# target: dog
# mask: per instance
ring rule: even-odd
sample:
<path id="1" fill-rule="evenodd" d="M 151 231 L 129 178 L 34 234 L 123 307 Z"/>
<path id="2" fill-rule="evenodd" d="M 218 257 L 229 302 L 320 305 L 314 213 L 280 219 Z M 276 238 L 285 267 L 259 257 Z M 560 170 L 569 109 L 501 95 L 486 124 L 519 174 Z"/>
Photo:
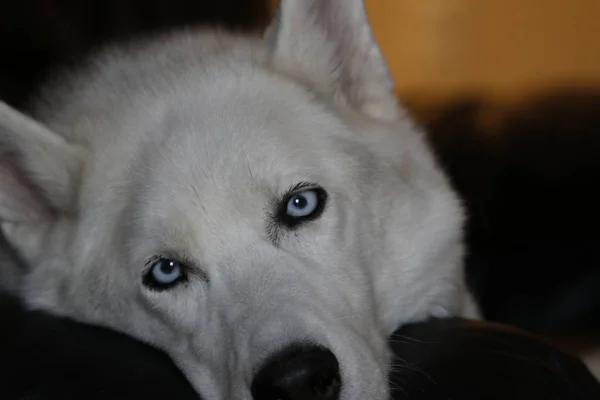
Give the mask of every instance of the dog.
<path id="1" fill-rule="evenodd" d="M 389 394 L 388 375 L 392 362 L 386 338 L 403 324 L 461 314 L 466 292 L 463 280 L 463 208 L 421 131 L 399 106 L 385 60 L 374 38 L 362 0 L 282 0 L 271 24 L 260 37 L 203 29 L 183 29 L 106 48 L 78 69 L 60 74 L 42 90 L 30 116 L 2 104 L 0 108 L 0 219 L 3 233 L 26 267 L 10 274 L 10 287 L 29 307 L 119 331 L 165 351 L 182 370 L 198 394 L 207 399 L 359 399 L 386 400 Z"/>

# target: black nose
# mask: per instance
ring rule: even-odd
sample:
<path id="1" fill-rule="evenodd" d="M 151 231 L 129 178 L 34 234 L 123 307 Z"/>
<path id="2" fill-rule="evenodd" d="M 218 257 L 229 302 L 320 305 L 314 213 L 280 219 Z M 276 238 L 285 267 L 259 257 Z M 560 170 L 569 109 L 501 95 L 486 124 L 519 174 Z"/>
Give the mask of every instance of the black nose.
<path id="1" fill-rule="evenodd" d="M 341 388 L 341 380 L 338 361 L 332 352 L 325 348 L 313 346 L 300 346 L 296 345 L 285 349 L 271 358 L 267 362 L 259 371 L 254 378 L 251 389 L 253 400 L 338 400 Z"/>

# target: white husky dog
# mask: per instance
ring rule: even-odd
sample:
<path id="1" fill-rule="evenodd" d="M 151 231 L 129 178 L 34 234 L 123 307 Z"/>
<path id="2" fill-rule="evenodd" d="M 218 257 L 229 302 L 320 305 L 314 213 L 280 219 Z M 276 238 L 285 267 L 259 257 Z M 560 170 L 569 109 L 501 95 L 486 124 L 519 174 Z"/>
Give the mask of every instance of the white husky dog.
<path id="1" fill-rule="evenodd" d="M 373 37 L 362 0 L 282 0 L 276 18 L 263 37 L 251 38 L 221 32 L 188 30 L 107 50 L 78 72 L 60 78 L 46 89 L 32 120 L 3 104 L 0 108 L 0 217 L 4 234 L 26 264 L 14 289 L 29 306 L 115 329 L 167 351 L 204 399 L 234 400 L 302 399 L 387 400 L 390 359 L 386 339 L 399 325 L 433 316 L 457 315 L 462 304 L 462 208 L 421 133 L 398 108 L 386 64 Z"/>

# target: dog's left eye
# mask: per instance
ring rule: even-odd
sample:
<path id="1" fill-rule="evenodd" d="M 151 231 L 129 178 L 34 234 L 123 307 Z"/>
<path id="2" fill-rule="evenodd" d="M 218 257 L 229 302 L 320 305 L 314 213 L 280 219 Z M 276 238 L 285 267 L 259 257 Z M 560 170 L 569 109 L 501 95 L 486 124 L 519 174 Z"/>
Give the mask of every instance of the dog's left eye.
<path id="1" fill-rule="evenodd" d="M 325 191 L 320 188 L 312 188 L 310 189 L 298 190 L 285 197 L 281 204 L 278 218 L 280 222 L 289 227 L 293 227 L 304 221 L 313 220 L 319 217 L 322 213 L 324 209 L 327 196 Z"/>
<path id="2" fill-rule="evenodd" d="M 159 258 L 152 261 L 149 270 L 144 276 L 143 283 L 148 287 L 159 290 L 168 289 L 186 278 L 186 276 L 181 263 L 176 260 L 165 258 Z"/>

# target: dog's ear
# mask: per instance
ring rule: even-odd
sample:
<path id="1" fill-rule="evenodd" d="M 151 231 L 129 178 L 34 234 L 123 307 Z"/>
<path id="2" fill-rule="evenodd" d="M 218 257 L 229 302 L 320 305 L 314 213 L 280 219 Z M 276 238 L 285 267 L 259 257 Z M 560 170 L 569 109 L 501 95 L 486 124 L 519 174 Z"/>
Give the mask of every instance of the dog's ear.
<path id="1" fill-rule="evenodd" d="M 313 90 L 325 95 L 330 95 L 337 101 L 342 101 L 359 111 L 374 118 L 392 121 L 400 115 L 387 64 L 371 30 L 363 0 L 280 0 L 274 20 L 265 33 L 270 45 L 270 62 L 274 68 L 306 83 Z"/>
<path id="2" fill-rule="evenodd" d="M 83 149 L 70 144 L 63 138 L 32 119 L 22 114 L 4 103 L 0 101 L 0 223 L 37 223 L 69 209 L 74 198 L 83 158 Z"/>

